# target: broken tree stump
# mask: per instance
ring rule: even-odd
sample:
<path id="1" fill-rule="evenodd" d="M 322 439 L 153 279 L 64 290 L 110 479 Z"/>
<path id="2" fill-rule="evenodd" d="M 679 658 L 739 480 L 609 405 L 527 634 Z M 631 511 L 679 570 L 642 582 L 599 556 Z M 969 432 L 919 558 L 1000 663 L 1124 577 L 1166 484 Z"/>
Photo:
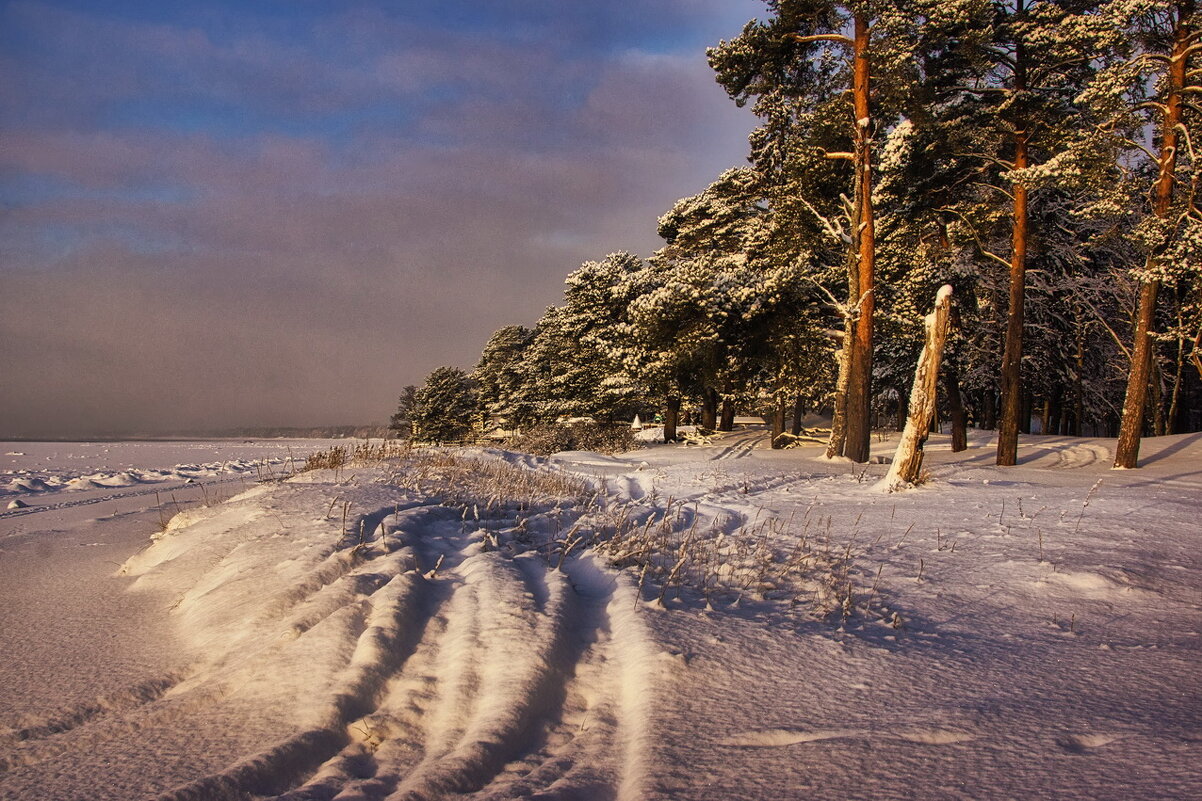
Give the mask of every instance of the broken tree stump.
<path id="1" fill-rule="evenodd" d="M 918 359 L 910 401 L 908 418 L 889 471 L 884 481 L 886 488 L 891 491 L 920 482 L 923 457 L 923 448 L 935 409 L 939 368 L 949 326 L 951 286 L 946 284 L 937 292 L 934 309 L 925 319 L 926 342 Z"/>

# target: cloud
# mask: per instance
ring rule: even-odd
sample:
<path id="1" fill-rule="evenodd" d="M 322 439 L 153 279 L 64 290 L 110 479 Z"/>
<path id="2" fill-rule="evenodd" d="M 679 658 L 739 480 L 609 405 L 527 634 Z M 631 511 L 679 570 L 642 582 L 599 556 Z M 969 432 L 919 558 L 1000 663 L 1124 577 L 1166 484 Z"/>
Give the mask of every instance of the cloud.
<path id="1" fill-rule="evenodd" d="M 618 9 L 527 14 L 460 28 L 382 15 L 377 4 L 345 4 L 338 14 L 294 21 L 291 34 L 267 23 L 224 33 L 171 22 L 104 18 L 42 4 L 14 3 L 4 8 L 5 24 L 20 23 L 19 78 L 0 89 L 0 191 L 6 206 L 0 220 L 0 370 L 8 377 L 0 391 L 1 435 L 170 430 L 222 425 L 335 423 L 385 420 L 400 388 L 443 362 L 470 367 L 490 332 L 509 322 L 529 323 L 560 296 L 563 278 L 581 262 L 623 248 L 646 254 L 658 246 L 654 221 L 677 197 L 699 191 L 723 169 L 742 160 L 750 121 L 713 83 L 700 48 L 655 43 L 661 29 L 646 20 L 620 48 Z M 716 13 L 716 4 L 661 0 L 652 14 Z M 210 103 L 218 103 L 234 121 L 202 125 Z M 94 66 L 105 80 L 93 90 L 76 80 Z M 580 39 L 595 23 L 614 41 Z M 164 110 L 144 120 L 136 110 L 156 103 Z M 459 3 L 446 8 L 448 20 L 471 6 Z M 569 39 L 543 42 L 552 28 Z M 92 38 L 92 49 L 65 55 Z"/>

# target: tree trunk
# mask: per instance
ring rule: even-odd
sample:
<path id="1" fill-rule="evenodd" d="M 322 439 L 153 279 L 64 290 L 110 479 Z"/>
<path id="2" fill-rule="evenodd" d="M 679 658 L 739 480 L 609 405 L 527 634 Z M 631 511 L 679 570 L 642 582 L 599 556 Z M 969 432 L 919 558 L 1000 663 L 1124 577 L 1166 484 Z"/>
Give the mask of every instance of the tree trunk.
<path id="1" fill-rule="evenodd" d="M 958 371 L 953 362 L 946 365 L 944 372 L 945 391 L 948 399 L 949 413 L 951 425 L 952 452 L 961 452 L 967 449 L 967 422 L 959 385 Z"/>
<path id="2" fill-rule="evenodd" d="M 783 435 L 785 431 L 786 403 L 782 398 L 774 401 L 774 405 L 772 417 L 771 436 L 771 447 L 778 450 L 784 446 Z"/>
<path id="3" fill-rule="evenodd" d="M 1076 358 L 1076 373 L 1074 377 L 1073 416 L 1073 436 L 1083 436 L 1084 418 L 1084 367 L 1085 361 L 1084 338 L 1084 327 L 1078 324 L 1076 342 L 1077 347 Z"/>
<path id="4" fill-rule="evenodd" d="M 1151 369 L 1152 345 L 1151 336 L 1159 287 L 1159 281 L 1141 282 L 1133 348 L 1129 376 L 1116 447 L 1115 467 L 1132 468 L 1137 466 L 1138 452 L 1144 426 L 1147 391 Z"/>
<path id="5" fill-rule="evenodd" d="M 831 433 L 825 454 L 828 459 L 843 456 L 846 441 L 847 399 L 850 370 L 850 360 L 849 351 L 853 328 L 850 318 L 845 320 L 843 345 L 838 354 L 838 366 L 837 381 L 833 404 Z"/>
<path id="6" fill-rule="evenodd" d="M 1009 302 L 1006 337 L 1001 376 L 1001 412 L 997 456 L 997 465 L 1010 466 L 1017 464 L 1017 441 L 1022 422 L 1023 395 L 1021 383 L 1021 369 L 1025 291 L 1025 265 L 1028 234 L 1027 189 L 1016 183 L 1014 190 L 1014 201 Z M 1015 168 L 1019 169 L 1028 166 L 1026 132 L 1018 132 L 1015 136 Z"/>
<path id="7" fill-rule="evenodd" d="M 1182 384 L 1184 377 L 1185 358 L 1187 339 L 1183 334 L 1184 328 L 1181 312 L 1181 305 L 1184 299 L 1179 294 L 1178 301 L 1178 325 L 1177 352 L 1175 364 L 1173 387 L 1170 396 L 1168 412 L 1168 428 L 1167 433 L 1174 434 L 1180 432 L 1179 411 L 1179 404 Z"/>
<path id="8" fill-rule="evenodd" d="M 706 388 L 703 392 L 703 403 L 701 415 L 701 426 L 706 429 L 713 431 L 717 429 L 717 418 L 719 399 L 717 390 L 712 388 Z"/>
<path id="9" fill-rule="evenodd" d="M 1202 378 L 1202 330 L 1200 330 L 1193 343 L 1192 351 L 1190 356 L 1190 360 L 1198 370 L 1200 378 Z"/>
<path id="10" fill-rule="evenodd" d="M 1045 433 L 1053 435 L 1059 435 L 1063 433 L 1062 428 L 1062 405 L 1061 401 L 1062 393 L 1058 384 L 1052 391 L 1052 393 L 1047 402 L 1048 406 L 1047 413 L 1048 421 Z"/>
<path id="11" fill-rule="evenodd" d="M 937 294 L 934 310 L 925 320 L 926 337 L 923 350 L 918 359 L 909 407 L 910 413 L 885 482 L 891 490 L 920 481 L 924 445 L 935 410 L 939 368 L 948 329 L 951 287 L 945 285 Z"/>
<path id="12" fill-rule="evenodd" d="M 853 77 L 855 195 L 856 199 L 856 287 L 850 302 L 858 307 L 850 350 L 849 379 L 847 391 L 847 425 L 844 455 L 856 462 L 867 462 L 870 454 L 871 432 L 872 367 L 875 299 L 874 290 L 875 236 L 872 190 L 870 90 L 869 35 L 869 21 L 866 13 L 860 12 L 854 16 Z"/>
<path id="13" fill-rule="evenodd" d="M 735 405 L 731 399 L 729 397 L 722 399 L 720 419 L 718 430 L 726 432 L 733 431 L 734 427 L 735 409 Z"/>
<path id="14" fill-rule="evenodd" d="M 997 425 L 997 402 L 996 393 L 991 389 L 985 391 L 983 395 L 983 426 L 985 430 L 995 430 Z"/>
<path id="15" fill-rule="evenodd" d="M 1014 192 L 1008 317 L 1001 376 L 1002 413 L 999 429 L 996 464 L 1003 466 L 1011 466 L 1017 464 L 1017 445 L 1020 422 L 1022 392 L 1021 370 L 1025 291 L 1025 269 L 1028 238 L 1028 200 L 1026 187 L 1016 182 Z M 1014 165 L 1016 170 L 1028 167 L 1027 136 L 1025 121 L 1016 122 L 1013 138 L 1015 148 Z M 1017 95 L 1026 91 L 1026 69 L 1025 48 L 1020 38 L 1015 50 L 1014 83 L 1013 95 Z M 1021 15 L 1024 10 L 1023 1 L 1019 0 L 1016 13 Z"/>
<path id="16" fill-rule="evenodd" d="M 802 431 L 802 419 L 805 414 L 805 405 L 803 396 L 799 394 L 794 401 L 793 415 L 790 428 L 790 433 L 794 436 L 799 436 Z"/>
<path id="17" fill-rule="evenodd" d="M 1163 372 L 1154 357 L 1152 363 L 1149 405 L 1152 418 L 1152 429 L 1154 436 L 1164 436 L 1166 432 L 1163 398 Z"/>
<path id="18" fill-rule="evenodd" d="M 664 420 L 664 436 L 665 442 L 672 442 L 677 440 L 677 430 L 681 400 L 679 396 L 669 396 L 666 401 Z"/>
<path id="19" fill-rule="evenodd" d="M 1130 469 L 1137 466 L 1152 353 L 1151 333 L 1153 329 L 1159 281 L 1140 282 L 1139 307 L 1127 387 L 1116 448 L 1114 467 Z M 1183 0 L 1177 3 L 1177 14 L 1169 72 L 1168 90 L 1161 127 L 1159 171 L 1154 190 L 1153 214 L 1162 218 L 1168 216 L 1172 201 L 1180 125 L 1182 121 L 1182 91 L 1186 81 L 1188 53 L 1193 37 L 1188 20 L 1194 10 L 1194 0 Z M 1153 272 L 1157 261 L 1156 253 L 1147 256 L 1147 272 Z"/>

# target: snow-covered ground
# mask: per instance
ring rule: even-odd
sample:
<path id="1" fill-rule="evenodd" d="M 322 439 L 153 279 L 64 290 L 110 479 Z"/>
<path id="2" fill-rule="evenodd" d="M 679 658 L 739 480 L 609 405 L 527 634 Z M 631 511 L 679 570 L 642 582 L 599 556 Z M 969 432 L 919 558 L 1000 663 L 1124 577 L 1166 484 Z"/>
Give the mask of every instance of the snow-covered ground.
<path id="1" fill-rule="evenodd" d="M 294 470 L 307 454 L 330 446 L 330 440 L 203 440 L 171 442 L 153 440 L 121 442 L 0 442 L 0 499 L 7 504 L 15 500 L 34 505 L 77 503 L 89 496 L 78 494 L 102 490 L 115 497 L 127 497 L 143 488 L 148 494 L 173 485 L 208 483 L 218 480 L 237 481 L 258 480 Z M 59 492 L 70 492 L 71 496 L 58 496 Z"/>
<path id="2" fill-rule="evenodd" d="M 874 441 L 875 465 L 826 462 L 817 447 L 767 451 L 763 432 L 745 430 L 700 446 L 659 446 L 617 457 L 571 452 L 544 460 L 496 451 L 422 452 L 260 483 L 261 472 L 227 474 L 235 455 L 124 457 L 62 467 L 69 445 L 49 459 L 32 445 L 19 444 L 1 484 L 31 507 L 0 511 L 0 798 L 75 799 L 186 798 L 901 799 L 1202 798 L 1202 434 L 1144 440 L 1140 470 L 1110 471 L 1113 440 L 1023 436 L 1018 467 L 995 468 L 990 437 L 982 433 L 959 455 L 939 435 L 927 446 L 928 485 L 892 495 L 879 488 L 894 441 Z M 198 490 L 178 463 L 195 465 L 225 482 Z M 177 517 L 160 533 L 158 501 Z M 131 480 L 124 488 L 103 482 L 109 474 Z M 80 477 L 101 486 L 68 489 Z"/>

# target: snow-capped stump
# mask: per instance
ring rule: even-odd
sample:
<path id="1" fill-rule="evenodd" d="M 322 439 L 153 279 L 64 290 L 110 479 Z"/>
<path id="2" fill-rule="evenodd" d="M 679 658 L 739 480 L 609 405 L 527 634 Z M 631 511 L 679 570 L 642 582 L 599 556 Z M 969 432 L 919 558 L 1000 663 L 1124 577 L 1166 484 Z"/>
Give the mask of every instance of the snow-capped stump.
<path id="1" fill-rule="evenodd" d="M 17 509 L 26 508 L 28 504 L 19 499 L 13 499 L 7 506 L 8 509 Z"/>

